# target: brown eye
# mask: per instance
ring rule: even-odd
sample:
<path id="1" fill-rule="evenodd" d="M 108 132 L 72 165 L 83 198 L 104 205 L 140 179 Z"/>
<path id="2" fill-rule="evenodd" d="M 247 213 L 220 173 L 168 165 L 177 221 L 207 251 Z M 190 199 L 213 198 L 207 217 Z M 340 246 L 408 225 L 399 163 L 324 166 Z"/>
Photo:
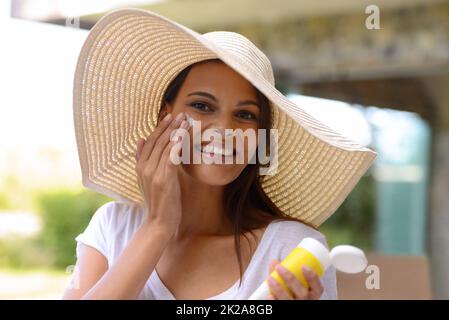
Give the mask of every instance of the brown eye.
<path id="1" fill-rule="evenodd" d="M 256 115 L 255 117 L 254 113 L 246 111 L 239 111 L 238 114 L 239 117 L 246 120 L 254 120 L 256 119 Z"/>
<path id="2" fill-rule="evenodd" d="M 201 111 L 212 111 L 212 109 L 206 104 L 202 102 L 194 102 L 190 104 L 188 104 L 192 107 Z"/>

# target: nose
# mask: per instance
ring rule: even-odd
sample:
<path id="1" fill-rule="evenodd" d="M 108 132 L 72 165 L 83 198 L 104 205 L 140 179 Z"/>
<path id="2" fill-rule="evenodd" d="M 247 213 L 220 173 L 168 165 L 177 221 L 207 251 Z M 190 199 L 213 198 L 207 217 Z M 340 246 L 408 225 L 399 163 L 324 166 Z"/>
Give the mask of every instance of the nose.
<path id="1" fill-rule="evenodd" d="M 227 141 L 233 140 L 235 135 L 235 123 L 233 123 L 234 119 L 233 120 L 232 114 L 220 114 L 205 123 L 203 121 L 202 126 L 203 126 L 202 131 L 204 132 L 208 131 L 209 133 L 205 139 L 209 141 L 215 141 L 218 143 L 228 143 Z M 209 136 L 212 131 L 215 135 Z"/>
<path id="2" fill-rule="evenodd" d="M 234 136 L 234 130 L 231 128 L 215 128 L 211 128 L 220 135 L 224 137 L 229 137 Z M 229 130 L 226 130 L 227 129 Z"/>
<path id="3" fill-rule="evenodd" d="M 211 129 L 224 138 L 227 137 L 233 136 L 234 126 L 233 120 L 231 114 L 223 114 L 211 121 L 205 128 L 206 129 Z"/>

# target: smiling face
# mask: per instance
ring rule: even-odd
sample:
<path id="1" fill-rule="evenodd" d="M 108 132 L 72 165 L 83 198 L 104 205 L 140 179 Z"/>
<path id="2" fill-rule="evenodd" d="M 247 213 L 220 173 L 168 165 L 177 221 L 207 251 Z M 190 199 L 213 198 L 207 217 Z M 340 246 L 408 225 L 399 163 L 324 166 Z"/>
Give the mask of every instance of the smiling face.
<path id="1" fill-rule="evenodd" d="M 200 124 L 201 133 L 217 130 L 221 139 L 217 139 L 210 137 L 202 137 L 207 141 L 193 141 L 192 129 L 190 129 L 190 164 L 182 164 L 182 168 L 192 177 L 210 185 L 224 185 L 228 184 L 237 178 L 247 165 L 251 156 L 256 152 L 257 142 L 257 131 L 261 114 L 261 108 L 256 89 L 244 78 L 221 61 L 207 61 L 193 65 L 178 92 L 175 100 L 166 105 L 166 110 L 176 116 L 179 112 L 184 112 L 195 120 L 197 125 Z M 225 129 L 240 130 L 249 133 L 253 130 L 255 139 L 241 138 L 234 137 L 232 143 L 233 148 L 229 148 L 229 140 L 225 138 Z M 205 160 L 210 160 L 196 165 L 193 161 L 194 152 Z M 237 161 L 237 153 L 242 153 L 243 161 Z M 222 159 L 221 163 L 212 163 L 218 156 Z M 242 148 L 236 148 L 241 143 Z"/>

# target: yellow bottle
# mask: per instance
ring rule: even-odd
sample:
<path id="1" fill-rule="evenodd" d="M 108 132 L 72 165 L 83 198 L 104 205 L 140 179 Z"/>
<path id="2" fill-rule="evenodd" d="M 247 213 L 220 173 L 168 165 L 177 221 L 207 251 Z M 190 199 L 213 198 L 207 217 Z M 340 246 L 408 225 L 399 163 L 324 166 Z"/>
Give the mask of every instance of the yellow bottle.
<path id="1" fill-rule="evenodd" d="M 287 256 L 281 263 L 281 264 L 294 274 L 297 279 L 302 283 L 304 287 L 309 288 L 309 285 L 302 272 L 302 267 L 306 265 L 315 271 L 319 277 L 322 277 L 327 268 L 332 264 L 340 271 L 348 273 L 357 273 L 362 271 L 366 268 L 367 260 L 363 252 L 356 247 L 345 245 L 338 246 L 330 251 L 320 242 L 313 238 L 304 238 Z M 253 294 L 249 298 L 249 300 L 260 300 L 267 299 L 270 291 L 267 281 L 265 280 Z M 287 291 L 291 293 L 289 289 L 275 269 L 270 275 L 274 277 Z"/>

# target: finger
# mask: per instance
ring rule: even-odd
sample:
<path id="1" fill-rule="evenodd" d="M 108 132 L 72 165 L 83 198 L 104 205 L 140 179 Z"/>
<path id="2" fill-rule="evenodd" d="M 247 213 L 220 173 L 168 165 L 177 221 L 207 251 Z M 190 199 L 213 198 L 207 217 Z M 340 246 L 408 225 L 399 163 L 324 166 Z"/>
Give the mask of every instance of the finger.
<path id="1" fill-rule="evenodd" d="M 184 145 L 188 145 L 187 139 L 189 138 L 189 134 L 187 130 L 188 126 L 188 122 L 184 122 L 178 130 L 175 135 L 179 140 L 168 150 L 168 159 L 166 160 L 161 158 L 161 163 L 165 163 L 165 168 L 167 176 L 174 172 L 177 165 L 181 164 L 183 160 L 181 152 Z M 163 157 L 165 158 L 165 154 Z"/>
<path id="2" fill-rule="evenodd" d="M 304 275 L 310 286 L 310 292 L 309 294 L 311 299 L 315 299 L 313 300 L 319 299 L 324 291 L 324 288 L 316 272 L 312 269 L 306 266 L 304 266 L 302 270 Z"/>
<path id="3" fill-rule="evenodd" d="M 152 151 L 148 159 L 149 163 L 151 163 L 156 167 L 158 166 L 161 158 L 161 156 L 165 148 L 170 141 L 170 136 L 173 129 L 177 129 L 181 124 L 183 120 L 184 116 L 184 113 L 181 113 L 177 115 L 175 119 L 164 132 L 160 135 L 155 143 Z"/>
<path id="4" fill-rule="evenodd" d="M 277 259 L 275 259 L 271 261 L 269 269 L 269 273 L 271 274 L 274 270 L 277 264 L 278 264 L 281 262 Z"/>
<path id="5" fill-rule="evenodd" d="M 269 276 L 267 281 L 271 291 L 271 293 L 276 299 L 283 300 L 293 300 L 293 297 L 285 290 L 283 286 L 279 283 L 271 276 Z"/>
<path id="6" fill-rule="evenodd" d="M 153 132 L 147 137 L 145 145 L 143 147 L 139 160 L 146 161 L 150 155 L 153 149 L 155 142 L 158 138 L 169 126 L 173 120 L 173 117 L 169 112 L 164 118 L 157 126 Z"/>
<path id="7" fill-rule="evenodd" d="M 168 159 L 162 159 L 161 157 L 161 166 L 164 166 L 165 174 L 168 178 L 173 173 L 177 171 L 175 170 L 182 162 L 182 160 L 179 154 L 180 154 L 182 147 L 182 142 L 180 141 L 172 141 L 174 142 L 170 142 L 171 147 L 167 148 L 167 156 L 163 155 L 165 156 L 163 157 Z"/>
<path id="8" fill-rule="evenodd" d="M 282 265 L 277 265 L 276 270 L 281 278 L 282 278 L 287 286 L 292 292 L 294 295 L 296 299 L 303 300 L 307 300 L 309 297 L 309 292 L 301 283 L 296 277 L 295 275 Z"/>
<path id="9" fill-rule="evenodd" d="M 142 149 L 145 142 L 145 139 L 141 138 L 140 139 L 139 138 L 137 142 L 136 155 L 136 161 L 138 161 L 141 155 Z"/>
<path id="10" fill-rule="evenodd" d="M 169 157 L 171 150 L 179 144 L 179 141 L 175 141 L 174 140 L 170 141 L 162 152 L 160 162 L 159 162 L 157 167 L 155 167 L 154 180 L 162 179 L 158 181 L 163 181 L 167 183 L 171 182 L 169 175 L 167 175 L 166 166 L 166 161 L 170 161 Z"/>
<path id="11" fill-rule="evenodd" d="M 157 165 L 160 170 L 165 170 L 168 162 L 172 162 L 169 160 L 179 160 L 174 152 L 176 149 L 178 156 L 180 151 L 180 145 L 177 143 L 182 141 L 183 132 L 187 128 L 188 124 L 186 120 L 181 120 L 181 125 L 175 125 L 174 131 L 168 131 L 159 138 L 158 145 L 154 150 L 154 154 L 150 156 L 150 161 L 156 161 L 159 152 L 162 152 L 160 157 Z M 180 116 L 180 119 L 184 118 L 184 116 Z M 172 163 L 173 164 L 180 164 L 178 163 Z M 159 151 L 159 147 L 161 150 Z M 172 145 L 169 147 L 167 146 Z"/>
<path id="12" fill-rule="evenodd" d="M 174 140 L 169 142 L 163 151 L 160 161 L 157 168 L 156 169 L 158 173 L 163 174 L 166 179 L 169 176 L 170 172 L 167 168 L 167 164 L 172 162 L 170 160 L 171 154 L 175 148 L 179 148 L 180 142 Z M 176 163 L 172 166 L 176 167 Z"/>

